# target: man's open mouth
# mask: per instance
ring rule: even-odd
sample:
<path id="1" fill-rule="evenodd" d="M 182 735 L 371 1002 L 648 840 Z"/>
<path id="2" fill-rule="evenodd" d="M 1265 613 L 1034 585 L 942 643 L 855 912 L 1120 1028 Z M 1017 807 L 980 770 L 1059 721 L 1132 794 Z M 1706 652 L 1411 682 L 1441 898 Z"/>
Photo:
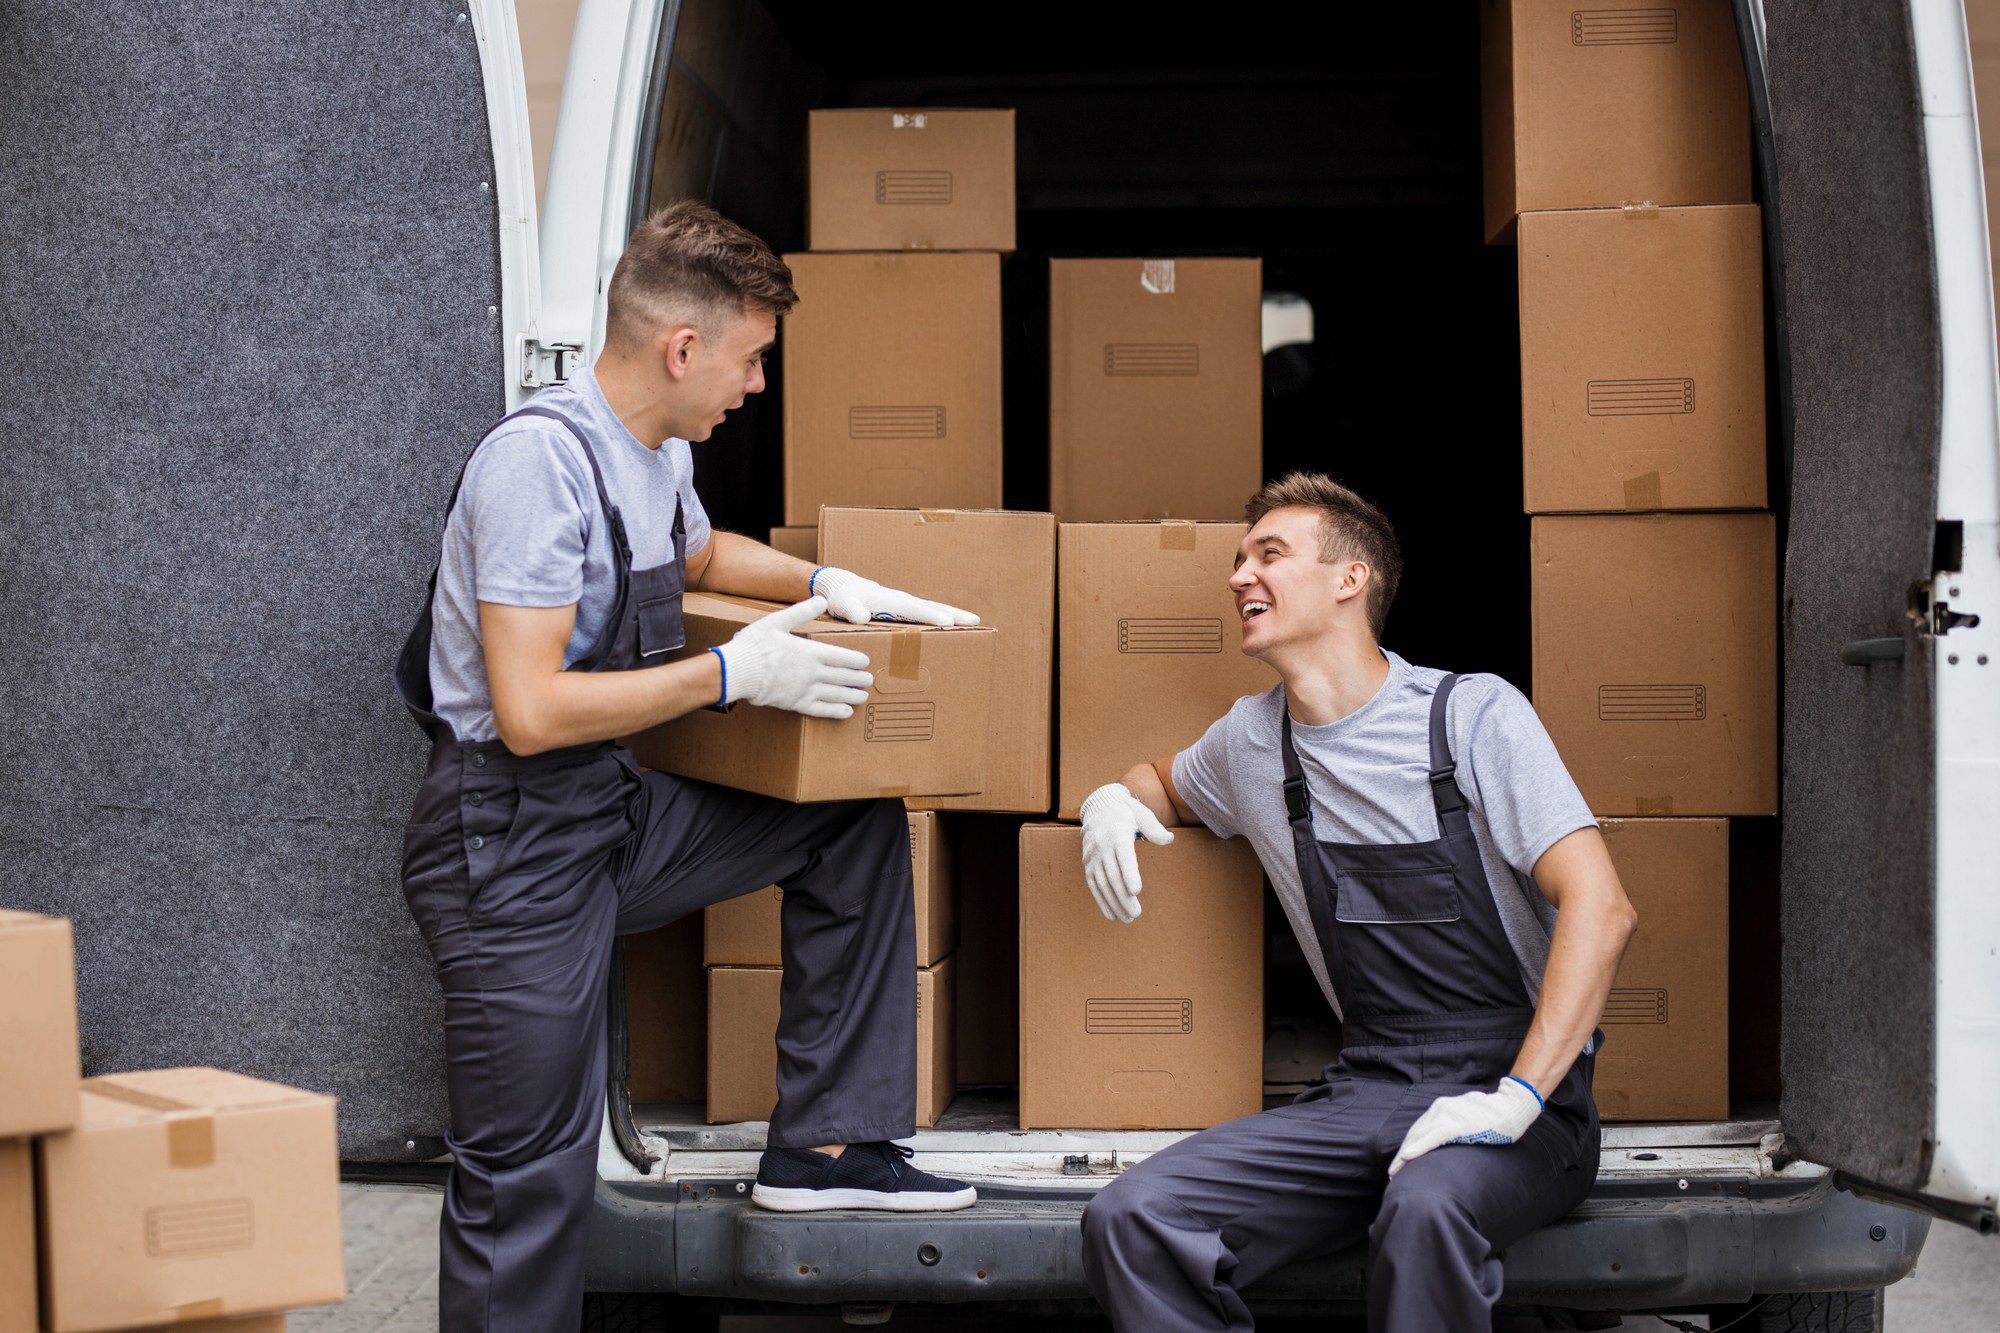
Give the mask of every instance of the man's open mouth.
<path id="1" fill-rule="evenodd" d="M 1261 601 L 1251 601 L 1243 604 L 1240 610 L 1242 619 L 1246 621 L 1264 613 L 1270 609 L 1270 603 Z"/>

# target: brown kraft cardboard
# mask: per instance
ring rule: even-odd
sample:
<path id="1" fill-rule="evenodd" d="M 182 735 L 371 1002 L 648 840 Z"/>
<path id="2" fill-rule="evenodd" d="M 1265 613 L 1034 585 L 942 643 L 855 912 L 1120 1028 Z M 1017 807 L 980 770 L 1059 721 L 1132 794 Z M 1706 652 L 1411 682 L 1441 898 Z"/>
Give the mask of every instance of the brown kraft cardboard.
<path id="1" fill-rule="evenodd" d="M 1262 479 L 1262 262 L 1254 258 L 1140 260 L 1135 259 L 1054 259 L 1050 269 L 1050 506 L 1063 522 L 1158 518 L 1235 519 Z"/>
<path id="2" fill-rule="evenodd" d="M 80 1333 L 272 1311 L 341 1300 L 345 1293 L 333 1098 L 215 1069 L 187 1068 L 118 1074 L 85 1080 L 77 1128 L 38 1140 L 45 1313 L 49 1333 Z"/>
<path id="3" fill-rule="evenodd" d="M 1525 509 L 1530 512 L 1758 509 L 1767 504 L 1762 259 L 1759 209 L 1735 206 L 1527 213 L 1521 217 L 1519 247 Z"/>
<path id="4" fill-rule="evenodd" d="M 788 254 L 799 304 L 786 318 L 783 336 L 784 512 L 786 525 L 816 524 L 822 505 L 999 507 L 1001 500 L 1001 362 L 999 257 L 980 253 Z"/>
<path id="5" fill-rule="evenodd" d="M 920 108 L 814 109 L 808 119 L 808 244 L 813 251 L 953 250 L 1006 252 L 1015 249 L 1015 131 L 1013 110 Z"/>
<path id="6" fill-rule="evenodd" d="M 802 628 L 801 635 L 864 653 L 875 679 L 866 699 L 847 719 L 810 718 L 790 711 L 739 703 L 725 713 L 704 708 L 629 738 L 626 742 L 641 765 L 792 801 L 817 801 L 890 796 L 956 794 L 978 789 L 984 782 L 984 751 L 996 631 L 986 627 L 853 625 L 824 618 Z M 782 607 L 776 604 L 691 592 L 682 601 L 687 644 L 669 659 L 683 660 L 726 642 L 745 626 Z"/>
<path id="7" fill-rule="evenodd" d="M 1751 202 L 1750 129 L 1747 89 L 1730 0 L 1695 0 L 1668 6 L 1613 0 L 1583 8 L 1553 0 L 1485 0 L 1481 7 L 1482 119 L 1485 184 L 1485 232 L 1490 242 L 1511 240 L 1515 215 L 1538 210 L 1615 207 L 1637 201 L 1668 205 Z"/>
<path id="8" fill-rule="evenodd" d="M 957 1072 L 959 1087 L 1014 1085 L 1018 1077 L 1019 830 L 1023 821 L 1017 817 L 957 814 L 946 817 L 955 844 L 960 923 L 958 950 L 955 955 L 957 990 Z"/>
<path id="9" fill-rule="evenodd" d="M 1261 867 L 1252 848 L 1242 839 L 1225 842 L 1198 828 L 1177 828 L 1172 845 L 1140 849 L 1141 915 L 1129 925 L 1105 919 L 1085 884 L 1081 864 L 1081 829 L 1068 825 L 1028 824 L 1021 829 L 1020 934 L 1020 1116 L 1022 1128 L 1115 1128 L 1200 1129 L 1262 1109 L 1263 908 Z"/>
<path id="10" fill-rule="evenodd" d="M 1774 815 L 1778 799 L 1776 554 L 1774 521 L 1768 513 L 1536 517 L 1531 524 L 1533 697 L 1535 706 L 1593 812 L 1604 816 Z"/>
<path id="11" fill-rule="evenodd" d="M 702 917 L 690 914 L 661 929 L 621 937 L 630 1068 L 627 1087 L 633 1105 L 700 1103 L 705 1094 L 707 987 L 702 967 L 703 927 Z"/>
<path id="12" fill-rule="evenodd" d="M 915 930 L 918 966 L 932 966 L 954 951 L 957 931 L 957 895 L 953 886 L 954 859 L 946 843 L 947 834 L 935 813 L 913 811 L 908 814 L 909 843 L 913 870 Z M 709 966 L 781 966 L 781 916 L 784 891 L 775 885 L 707 907 L 703 914 L 704 937 L 703 960 Z"/>
<path id="13" fill-rule="evenodd" d="M 791 527 L 775 527 L 770 530 L 769 545 L 780 552 L 811 562 L 817 563 L 818 530 L 813 526 L 795 526 Z"/>
<path id="14" fill-rule="evenodd" d="M 0 1053 L 4 1053 L 4 1076 L 0 1076 L 0 1138 L 61 1130 L 75 1123 L 78 1112 L 80 1073 L 74 954 L 71 923 L 66 919 L 0 907 Z"/>
<path id="15" fill-rule="evenodd" d="M 1728 882 L 1728 826 L 1723 819 L 1612 819 L 1601 826 L 1621 882 L 1638 915 L 1638 928 L 1620 964 L 1600 1026 L 1607 1038 L 1594 1063 L 1594 1094 L 1603 1120 L 1721 1120 L 1729 1117 Z"/>
<path id="16" fill-rule="evenodd" d="M 1055 612 L 1056 523 L 1051 514 L 1002 511 L 827 508 L 821 515 L 823 562 L 854 571 L 894 587 L 969 610 L 998 632 L 986 748 L 986 782 L 980 791 L 963 796 L 911 798 L 933 809 L 1047 813 L 1052 803 L 1052 719 Z"/>
<path id="17" fill-rule="evenodd" d="M 717 967 L 709 969 L 709 1063 L 707 1117 L 709 1124 L 768 1120 L 777 1103 L 775 1034 L 778 1022 L 782 969 Z M 951 958 L 933 967 L 917 969 L 917 1092 L 915 1116 L 918 1127 L 933 1126 L 948 1106 L 956 1083 L 953 1059 L 955 989 Z"/>
<path id="18" fill-rule="evenodd" d="M 0 1333 L 34 1333 L 38 1319 L 38 1291 L 37 1250 L 32 1143 L 27 1139 L 0 1140 Z"/>
<path id="19" fill-rule="evenodd" d="M 1059 536 L 1059 673 L 1058 812 L 1065 820 L 1078 817 L 1082 800 L 1099 785 L 1120 780 L 1134 764 L 1168 759 L 1195 741 L 1242 695 L 1265 692 L 1276 683 L 1275 673 L 1240 651 L 1241 624 L 1228 583 L 1244 523 L 1167 523 L 1061 524 Z"/>

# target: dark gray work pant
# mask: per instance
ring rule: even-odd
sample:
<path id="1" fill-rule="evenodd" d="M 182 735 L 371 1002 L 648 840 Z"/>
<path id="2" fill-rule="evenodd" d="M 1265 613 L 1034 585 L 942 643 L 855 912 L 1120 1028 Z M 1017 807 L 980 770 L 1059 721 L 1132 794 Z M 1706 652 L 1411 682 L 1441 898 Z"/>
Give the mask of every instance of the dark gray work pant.
<path id="1" fill-rule="evenodd" d="M 1158 1333 L 1182 1330 L 1247 1330 L 1254 1324 L 1240 1290 L 1287 1263 L 1331 1254 L 1367 1238 L 1369 1250 L 1365 1287 L 1369 1328 L 1377 1333 L 1485 1333 L 1503 1282 L 1497 1251 L 1570 1211 L 1590 1193 L 1597 1173 L 1599 1133 L 1589 1094 L 1591 1056 L 1580 1059 L 1521 1141 L 1508 1146 L 1450 1145 L 1413 1160 L 1389 1182 L 1385 1174 L 1409 1127 L 1436 1096 L 1490 1088 L 1491 1051 L 1459 1050 L 1489 1043 L 1439 1043 L 1400 1053 L 1391 1070 L 1369 1061 L 1365 1078 L 1351 1072 L 1348 1053 L 1328 1071 L 1329 1082 L 1295 1103 L 1232 1121 L 1184 1139 L 1136 1164 L 1098 1194 L 1084 1212 L 1084 1267 L 1093 1292 L 1117 1329 Z"/>
<path id="2" fill-rule="evenodd" d="M 586 1237 L 606 1090 L 607 977 L 614 936 L 657 928 L 708 905 L 776 883 L 783 886 L 783 980 L 776 1038 L 779 1097 L 768 1140 L 775 1146 L 804 1146 L 901 1138 L 914 1132 L 916 973 L 911 870 L 904 807 L 893 799 L 798 805 L 635 768 L 625 751 L 601 746 L 520 759 L 496 745 L 468 746 L 437 744 L 404 844 L 405 896 L 432 951 L 444 992 L 451 1168 L 441 1228 L 440 1328 L 556 1333 L 579 1327 Z"/>

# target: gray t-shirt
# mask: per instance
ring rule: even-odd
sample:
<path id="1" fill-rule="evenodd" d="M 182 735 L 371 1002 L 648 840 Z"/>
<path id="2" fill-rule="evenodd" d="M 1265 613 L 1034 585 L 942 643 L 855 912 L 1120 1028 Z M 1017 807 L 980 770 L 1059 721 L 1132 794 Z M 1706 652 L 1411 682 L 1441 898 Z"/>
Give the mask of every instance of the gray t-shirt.
<path id="1" fill-rule="evenodd" d="M 1462 676 L 1446 704 L 1447 731 L 1459 785 L 1470 807 L 1470 822 L 1508 940 L 1516 953 L 1530 998 L 1537 998 L 1557 911 L 1532 883 L 1531 870 L 1544 851 L 1568 833 L 1596 824 L 1532 706 L 1520 692 L 1495 675 Z M 1416 667 L 1385 649 L 1390 672 L 1376 695 L 1352 714 L 1324 726 L 1293 725 L 1293 735 L 1311 798 L 1315 836 L 1327 842 L 1414 843 L 1440 837 L 1429 781 L 1428 723 L 1431 700 L 1446 672 Z M 1306 903 L 1284 803 L 1280 731 L 1282 687 L 1240 699 L 1195 744 L 1175 757 L 1172 776 L 1182 803 L 1219 837 L 1249 837 L 1328 1000 L 1339 1012 Z"/>
<path id="2" fill-rule="evenodd" d="M 526 417 L 500 428 L 475 451 L 445 529 L 435 598 L 430 666 L 435 711 L 462 742 L 497 739 L 479 630 L 478 601 L 529 607 L 577 606 L 576 622 L 563 657 L 568 667 L 590 650 L 604 627 L 615 593 L 616 572 L 609 529 L 583 448 L 568 430 L 545 417 Z M 562 413 L 587 433 L 612 501 L 622 512 L 637 569 L 672 561 L 675 500 L 682 502 L 686 555 L 692 557 L 709 542 L 710 522 L 694 489 L 690 446 L 678 437 L 648 449 L 614 415 L 590 369 L 584 369 L 562 384 L 543 390 L 530 401 Z"/>

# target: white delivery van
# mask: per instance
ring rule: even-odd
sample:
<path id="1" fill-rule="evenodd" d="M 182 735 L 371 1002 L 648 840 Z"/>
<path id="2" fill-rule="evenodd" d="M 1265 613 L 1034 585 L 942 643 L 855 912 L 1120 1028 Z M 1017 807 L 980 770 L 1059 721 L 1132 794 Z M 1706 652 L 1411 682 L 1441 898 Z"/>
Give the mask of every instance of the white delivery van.
<path id="1" fill-rule="evenodd" d="M 0 746 L 0 902 L 75 918 L 89 1071 L 204 1060 L 340 1094 L 349 1177 L 437 1185 L 444 1114 L 436 988 L 399 896 L 398 844 L 423 745 L 396 708 L 387 670 L 419 598 L 456 468 L 486 422 L 595 354 L 610 270 L 633 223 L 657 202 L 703 196 L 785 248 L 801 248 L 803 111 L 810 105 L 1012 105 L 1020 122 L 1021 250 L 1007 276 L 1009 499 L 1036 503 L 1042 426 L 1038 307 L 1047 254 L 1259 253 L 1270 286 L 1311 303 L 1319 337 L 1267 374 L 1267 470 L 1318 464 L 1388 503 L 1412 557 L 1389 640 L 1412 659 L 1526 679 L 1527 527 L 1520 513 L 1513 252 L 1480 244 L 1477 16 L 1385 6 L 1253 6 L 1187 23 L 1155 8 L 1024 3 L 985 9 L 583 0 L 539 217 L 512 0 L 435 0 L 393 7 L 3 3 L 0 298 L 13 338 L 0 416 L 0 623 L 12 625 Z M 1954 0 L 1842 8 L 1737 0 L 1766 225 L 1783 634 L 1782 876 L 1768 924 L 1737 932 L 1738 973 L 1780 978 L 1747 1022 L 1773 1061 L 1721 1122 L 1609 1125 L 1593 1199 L 1507 1253 L 1507 1305 L 1561 1311 L 1711 1311 L 1764 1329 L 1876 1327 L 1881 1287 L 1911 1271 L 1933 1216 L 1994 1231 L 2000 1165 L 2000 743 L 2000 381 L 1966 19 Z M 968 1095 L 914 1142 L 922 1165 L 977 1181 L 979 1208 L 937 1216 L 772 1215 L 748 1206 L 760 1127 L 705 1125 L 699 1107 L 635 1106 L 613 1075 L 591 1239 L 588 1327 L 678 1327 L 757 1306 L 838 1310 L 854 1323 L 933 1305 L 1015 1318 L 1087 1308 L 1076 1221 L 1092 1191 L 1173 1134 L 1016 1131 L 1005 1094 Z M 717 523 L 756 532 L 776 521 L 777 411 L 759 402 L 700 456 L 701 488 Z M 1352 1312 L 1361 1286 L 1358 1252 L 1288 1269 L 1251 1293 L 1271 1313 Z"/>

